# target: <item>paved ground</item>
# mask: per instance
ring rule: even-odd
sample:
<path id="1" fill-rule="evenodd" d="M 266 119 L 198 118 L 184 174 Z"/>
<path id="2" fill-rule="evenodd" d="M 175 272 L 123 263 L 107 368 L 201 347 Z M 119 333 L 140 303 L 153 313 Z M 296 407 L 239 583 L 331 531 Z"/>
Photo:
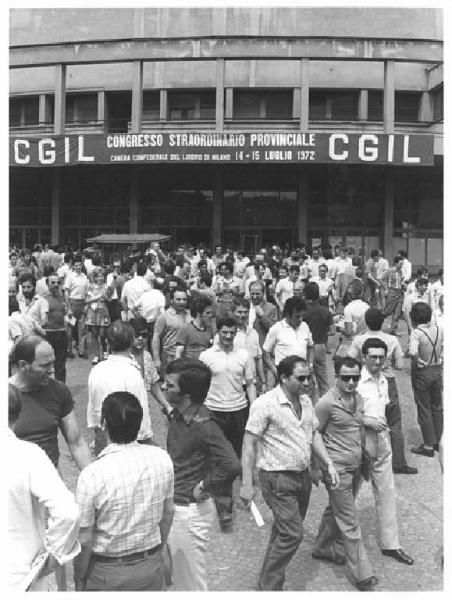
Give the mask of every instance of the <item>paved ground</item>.
<path id="1" fill-rule="evenodd" d="M 414 566 L 404 566 L 390 558 L 382 556 L 377 545 L 375 511 L 370 483 L 364 482 L 358 498 L 360 517 L 366 547 L 376 575 L 380 581 L 377 591 L 439 591 L 443 589 L 443 572 L 441 566 L 443 535 L 443 497 L 442 476 L 438 459 L 414 456 L 408 448 L 421 442 L 409 377 L 409 361 L 405 360 L 405 369 L 396 376 L 402 405 L 403 423 L 409 464 L 418 468 L 419 474 L 414 476 L 396 475 L 399 534 L 402 546 L 415 560 Z M 208 567 L 209 573 L 209 589 L 213 591 L 243 591 L 255 589 L 259 569 L 266 547 L 272 521 L 271 514 L 259 493 L 256 502 L 265 520 L 265 526 L 258 528 L 248 513 L 236 502 L 234 529 L 233 534 L 222 534 L 216 522 L 210 540 Z M 346 575 L 345 568 L 312 559 L 311 550 L 320 518 L 327 501 L 325 487 L 313 488 L 309 509 L 305 521 L 305 538 L 288 568 L 285 589 L 295 591 L 351 591 L 355 589 Z M 91 362 L 77 358 L 68 362 L 68 384 L 74 396 L 76 413 L 88 441 L 92 441 L 92 435 L 86 428 L 87 379 Z M 65 444 L 61 441 L 62 457 L 60 465 L 64 479 L 71 489 L 75 489 L 77 471 Z M 155 402 L 151 400 L 151 415 L 157 443 L 165 446 L 165 422 Z M 73 589 L 70 569 L 68 575 L 69 589 Z M 406 335 L 402 335 L 402 346 L 406 349 Z M 333 382 L 333 371 L 330 363 L 330 381 Z"/>

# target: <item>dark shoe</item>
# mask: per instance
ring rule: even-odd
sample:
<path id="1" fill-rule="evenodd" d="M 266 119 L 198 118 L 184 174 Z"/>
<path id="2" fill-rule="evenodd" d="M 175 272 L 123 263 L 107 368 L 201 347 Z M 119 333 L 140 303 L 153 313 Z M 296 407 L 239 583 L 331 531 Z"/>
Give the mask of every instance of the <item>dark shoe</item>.
<path id="1" fill-rule="evenodd" d="M 379 583 L 379 581 L 376 576 L 372 576 L 364 580 L 360 581 L 357 582 L 356 586 L 359 591 L 368 591 Z"/>
<path id="2" fill-rule="evenodd" d="M 66 356 L 68 357 L 66 358 L 71 358 L 71 359 L 75 358 L 74 353 L 70 350 L 68 350 Z"/>
<path id="3" fill-rule="evenodd" d="M 314 559 L 323 560 L 339 565 L 345 565 L 346 561 L 345 557 L 337 553 L 333 555 L 331 554 L 323 554 L 319 552 L 312 552 L 312 556 Z"/>
<path id="4" fill-rule="evenodd" d="M 415 561 L 400 548 L 398 549 L 387 550 L 383 549 L 381 551 L 383 555 L 391 557 L 400 562 L 408 565 L 412 565 Z"/>
<path id="5" fill-rule="evenodd" d="M 435 444 L 433 444 L 433 450 L 437 452 L 439 452 L 439 444 L 437 443 Z"/>
<path id="6" fill-rule="evenodd" d="M 224 517 L 221 515 L 219 515 L 219 520 L 220 528 L 222 533 L 232 533 L 233 530 L 232 515 L 226 515 L 228 516 Z"/>
<path id="7" fill-rule="evenodd" d="M 396 474 L 417 474 L 418 472 L 417 468 L 411 467 L 407 465 L 406 465 L 402 467 L 393 467 L 393 473 Z"/>
<path id="8" fill-rule="evenodd" d="M 434 449 L 426 449 L 422 443 L 421 445 L 417 447 L 411 448 L 411 452 L 415 454 L 421 455 L 429 457 L 433 457 L 434 455 Z"/>
<path id="9" fill-rule="evenodd" d="M 84 359 L 88 359 L 88 355 L 84 352 L 79 352 L 79 357 Z"/>
<path id="10" fill-rule="evenodd" d="M 223 521 L 225 522 L 220 521 L 220 529 L 222 533 L 229 534 L 233 532 L 233 528 L 232 521 Z"/>

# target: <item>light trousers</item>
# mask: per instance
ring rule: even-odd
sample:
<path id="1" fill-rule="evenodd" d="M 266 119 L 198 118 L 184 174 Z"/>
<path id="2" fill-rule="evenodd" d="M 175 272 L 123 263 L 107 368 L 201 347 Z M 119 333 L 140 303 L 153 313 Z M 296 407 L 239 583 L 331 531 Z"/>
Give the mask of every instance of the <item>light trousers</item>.
<path id="1" fill-rule="evenodd" d="M 396 549 L 400 548 L 396 513 L 395 496 L 395 488 L 392 467 L 392 452 L 390 438 L 388 430 L 384 430 L 378 433 L 374 430 L 366 429 L 366 447 L 370 454 L 376 457 L 371 470 L 371 480 L 373 493 L 375 501 L 377 518 L 377 531 L 379 544 L 381 549 Z"/>
<path id="2" fill-rule="evenodd" d="M 215 513 L 214 501 L 210 498 L 200 503 L 192 503 L 188 505 L 175 505 L 173 521 L 168 539 L 168 544 L 173 564 L 173 591 L 207 591 L 207 547 L 209 542 L 210 532 Z"/>
<path id="3" fill-rule="evenodd" d="M 336 540 L 341 539 L 342 541 L 347 564 L 356 582 L 362 581 L 372 576 L 373 572 L 362 540 L 361 531 L 355 500 L 359 490 L 361 477 L 361 470 L 359 466 L 358 468 L 345 471 L 339 473 L 340 481 L 339 487 L 334 489 L 327 485 L 329 497 L 329 503 L 323 514 L 314 545 L 314 552 L 333 557 L 337 554 L 336 549 Z"/>

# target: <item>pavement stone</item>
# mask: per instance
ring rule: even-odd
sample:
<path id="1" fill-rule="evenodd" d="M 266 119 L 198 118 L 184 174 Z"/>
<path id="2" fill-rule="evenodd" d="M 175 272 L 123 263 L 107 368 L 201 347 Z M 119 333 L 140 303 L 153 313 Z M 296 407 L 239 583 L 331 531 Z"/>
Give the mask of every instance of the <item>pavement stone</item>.
<path id="1" fill-rule="evenodd" d="M 402 409 L 402 417 L 408 463 L 419 470 L 418 475 L 395 475 L 400 544 L 416 560 L 413 566 L 405 566 L 381 554 L 376 537 L 376 519 L 371 484 L 364 481 L 357 500 L 364 543 L 379 582 L 376 591 L 443 591 L 443 571 L 441 565 L 443 546 L 443 481 L 438 459 L 414 455 L 409 452 L 409 448 L 420 443 L 421 439 L 410 381 L 410 364 L 406 358 L 404 369 L 396 375 Z M 256 589 L 257 579 L 271 529 L 272 515 L 258 491 L 255 501 L 266 523 L 261 529 L 257 527 L 249 513 L 242 507 L 238 497 L 239 482 L 235 481 L 234 492 L 236 498 L 233 533 L 223 535 L 216 520 L 212 530 L 208 553 L 208 583 L 210 591 L 250 591 Z M 321 485 L 313 489 L 304 527 L 304 538 L 300 547 L 287 569 L 285 591 L 355 591 L 344 567 L 313 559 L 311 553 L 318 525 L 327 501 L 326 489 Z M 92 433 L 86 427 L 87 379 L 91 366 L 90 361 L 77 358 L 67 361 L 68 383 L 75 401 L 75 412 L 87 442 L 93 441 Z M 62 437 L 60 443 L 61 452 L 60 471 L 69 488 L 75 490 L 77 471 Z M 165 419 L 155 401 L 150 398 L 151 416 L 156 442 L 165 448 L 166 426 Z M 334 382 L 331 355 L 327 355 L 330 383 Z M 73 591 L 72 570 L 68 567 L 68 589 Z M 405 330 L 400 340 L 405 350 L 408 343 Z M 330 347 L 335 348 L 335 340 L 330 340 Z"/>

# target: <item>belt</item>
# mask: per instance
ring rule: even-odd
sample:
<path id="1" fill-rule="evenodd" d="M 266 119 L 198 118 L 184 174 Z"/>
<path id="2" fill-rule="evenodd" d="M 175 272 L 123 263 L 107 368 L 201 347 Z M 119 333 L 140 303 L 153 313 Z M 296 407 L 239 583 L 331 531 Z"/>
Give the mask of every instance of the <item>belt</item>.
<path id="1" fill-rule="evenodd" d="M 130 562 L 137 560 L 143 559 L 156 553 L 161 550 L 161 543 L 155 547 L 151 549 L 138 552 L 127 555 L 119 556 L 108 556 L 100 554 L 92 553 L 92 559 L 97 562 L 104 563 L 116 563 L 120 564 Z"/>

